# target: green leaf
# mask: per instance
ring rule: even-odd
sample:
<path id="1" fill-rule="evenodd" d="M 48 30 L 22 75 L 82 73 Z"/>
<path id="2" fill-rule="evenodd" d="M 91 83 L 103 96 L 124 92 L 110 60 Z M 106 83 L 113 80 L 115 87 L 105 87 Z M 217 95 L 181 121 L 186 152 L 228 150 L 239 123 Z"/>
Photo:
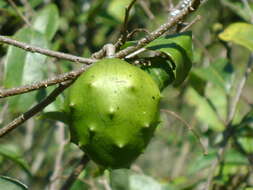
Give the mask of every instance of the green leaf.
<path id="1" fill-rule="evenodd" d="M 29 168 L 29 166 L 27 162 L 23 159 L 23 155 L 21 151 L 16 145 L 10 144 L 0 144 L 0 155 L 4 157 L 6 159 L 12 160 L 15 164 L 19 165 L 28 175 L 31 175 Z"/>
<path id="2" fill-rule="evenodd" d="M 29 53 L 22 49 L 11 46 L 8 49 L 6 59 L 4 73 L 4 85 L 6 88 L 10 88 L 19 86 L 29 84 L 40 81 L 45 78 L 47 73 L 46 68 L 47 68 L 46 63 L 46 56 L 36 53 Z M 40 47 L 47 48 L 48 46 L 47 41 L 43 35 L 29 28 L 22 28 L 16 33 L 14 37 L 16 40 Z M 36 97 L 37 92 L 33 92 L 25 94 L 18 96 L 9 98 L 10 108 L 15 112 L 22 112 L 28 109 L 31 105 L 35 103 Z"/>
<path id="3" fill-rule="evenodd" d="M 5 190 L 26 190 L 29 188 L 21 182 L 16 179 L 11 178 L 6 176 L 0 176 L 0 189 Z"/>
<path id="4" fill-rule="evenodd" d="M 227 41 L 243 46 L 247 48 L 251 51 L 253 51 L 253 37 L 252 39 L 253 33 L 253 26 L 252 24 L 244 23 L 240 22 L 242 23 L 234 23 L 228 26 L 223 32 L 219 34 L 219 38 L 222 40 Z"/>
<path id="5" fill-rule="evenodd" d="M 194 74 L 203 79 L 207 82 L 210 82 L 217 86 L 221 87 L 223 89 L 228 93 L 230 91 L 232 84 L 234 75 L 234 71 L 233 67 L 229 62 L 227 59 L 219 59 L 212 63 L 206 68 L 195 68 L 193 71 Z"/>
<path id="6" fill-rule="evenodd" d="M 195 159 L 193 159 L 191 164 L 189 165 L 188 172 L 189 175 L 192 175 L 202 170 L 210 167 L 213 162 L 216 158 L 217 156 L 215 152 L 209 152 L 207 156 L 202 155 L 199 157 Z"/>
<path id="7" fill-rule="evenodd" d="M 113 16 L 118 20 L 121 22 L 125 21 L 124 20 L 125 15 L 125 11 L 128 6 L 131 2 L 133 0 L 112 0 L 110 4 L 109 5 L 108 9 L 108 13 Z"/>
<path id="8" fill-rule="evenodd" d="M 40 117 L 39 115 L 39 119 L 49 119 L 63 122 L 64 123 L 69 124 L 69 116 L 66 109 L 67 100 L 65 99 L 64 94 L 66 94 L 68 90 L 66 90 L 66 91 L 57 97 L 55 101 L 47 106 L 43 111 L 41 115 Z M 45 96 L 51 93 L 51 91 L 53 91 L 55 87 L 48 87 L 46 90 Z"/>
<path id="9" fill-rule="evenodd" d="M 60 18 L 59 17 L 59 12 L 57 6 L 54 4 L 50 4 L 45 7 L 39 12 L 38 13 L 32 22 L 32 27 L 36 30 L 40 32 L 46 36 L 48 40 L 51 40 L 54 36 L 57 30 L 58 30 Z"/>
<path id="10" fill-rule="evenodd" d="M 172 83 L 176 86 L 180 85 L 185 79 L 189 73 L 190 69 L 191 69 L 193 56 L 192 43 L 192 36 L 191 32 L 184 32 L 186 33 L 177 34 L 159 38 L 153 41 L 146 46 L 147 49 L 155 51 L 159 51 L 164 53 L 170 57 L 170 61 L 172 61 L 175 65 L 175 81 Z"/>
<path id="11" fill-rule="evenodd" d="M 69 124 L 70 119 L 69 118 L 68 114 L 64 112 L 56 111 L 51 111 L 49 112 L 45 112 L 38 118 L 41 119 L 49 119 L 63 122 L 64 123 Z"/>
<path id="12" fill-rule="evenodd" d="M 187 91 L 186 95 L 186 99 L 189 104 L 195 107 L 196 107 L 196 112 L 195 114 L 199 121 L 200 121 L 209 125 L 209 127 L 216 131 L 221 131 L 224 129 L 224 125 L 223 124 L 219 119 L 217 115 L 216 111 L 210 104 L 207 99 L 199 94 L 198 93 L 196 90 L 190 87 Z"/>
<path id="13" fill-rule="evenodd" d="M 115 170 L 112 170 L 110 173 L 110 181 L 112 189 L 113 190 L 128 190 L 130 189 L 129 178 L 129 177 L 131 173 L 128 169 L 119 169 Z"/>
<path id="14" fill-rule="evenodd" d="M 130 190 L 160 190 L 162 189 L 161 184 L 160 184 L 155 180 L 152 178 L 148 176 L 135 174 L 130 176 Z"/>
<path id="15" fill-rule="evenodd" d="M 112 190 L 156 190 L 162 190 L 162 185 L 151 177 L 145 175 L 135 174 L 136 173 L 129 171 L 131 170 L 123 169 L 119 169 L 117 170 L 113 170 L 110 174 L 110 179 Z"/>

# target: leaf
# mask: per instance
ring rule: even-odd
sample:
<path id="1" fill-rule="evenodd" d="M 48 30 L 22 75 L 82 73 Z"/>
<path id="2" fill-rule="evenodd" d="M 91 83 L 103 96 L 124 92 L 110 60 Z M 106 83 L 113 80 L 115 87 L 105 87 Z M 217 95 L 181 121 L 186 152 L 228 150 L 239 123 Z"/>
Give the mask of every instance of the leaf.
<path id="1" fill-rule="evenodd" d="M 145 175 L 135 174 L 136 173 L 129 171 L 131 170 L 123 169 L 117 169 L 119 170 L 115 170 L 111 171 L 110 178 L 110 179 L 112 190 L 156 190 L 162 190 L 162 185 L 151 177 Z"/>
<path id="2" fill-rule="evenodd" d="M 69 120 L 70 120 L 66 108 L 67 101 L 65 97 L 64 98 L 64 94 L 66 94 L 68 90 L 65 91 L 65 92 L 58 96 L 54 102 L 50 104 L 46 107 L 44 108 L 42 113 L 40 117 L 39 115 L 39 119 L 49 119 L 63 122 L 64 123 L 68 124 Z M 48 87 L 46 90 L 46 94 L 44 95 L 47 95 L 51 93 L 55 87 Z"/>
<path id="3" fill-rule="evenodd" d="M 125 11 L 128 6 L 131 2 L 133 0 L 112 0 L 110 4 L 109 5 L 108 10 L 109 14 L 113 16 L 118 20 L 121 22 L 123 22 L 125 15 Z"/>
<path id="4" fill-rule="evenodd" d="M 185 79 L 189 73 L 190 69 L 191 69 L 193 56 L 192 43 L 192 36 L 191 32 L 184 32 L 186 33 L 177 34 L 159 38 L 153 41 L 146 46 L 147 49 L 155 51 L 159 51 L 164 53 L 170 57 L 170 61 L 172 61 L 175 65 L 175 80 L 173 83 L 173 85 L 177 86 L 181 84 Z"/>
<path id="5" fill-rule="evenodd" d="M 206 98 L 197 93 L 197 91 L 190 87 L 187 91 L 186 95 L 186 99 L 189 104 L 196 107 L 196 112 L 195 114 L 198 119 L 203 123 L 205 123 L 209 125 L 209 127 L 216 131 L 222 131 L 224 128 L 224 126 L 217 116 L 216 112 L 207 100 Z"/>
<path id="6" fill-rule="evenodd" d="M 36 16 L 32 22 L 32 28 L 40 32 L 46 36 L 48 40 L 51 40 L 54 36 L 57 30 L 58 30 L 60 18 L 59 17 L 59 12 L 57 6 L 54 4 L 49 4 L 42 10 L 36 14 Z"/>
<path id="7" fill-rule="evenodd" d="M 0 189 L 5 190 L 26 190 L 29 188 L 26 185 L 16 179 L 11 178 L 6 176 L 0 176 Z"/>
<path id="8" fill-rule="evenodd" d="M 208 155 L 202 155 L 199 157 L 195 159 L 193 159 L 191 164 L 189 165 L 188 172 L 189 175 L 192 175 L 200 171 L 210 167 L 213 162 L 216 158 L 216 156 L 215 152 L 209 152 Z"/>
<path id="9" fill-rule="evenodd" d="M 171 68 L 171 63 L 167 60 L 161 57 L 155 57 L 149 59 L 150 63 L 150 65 L 142 65 L 142 67 L 141 68 L 149 74 L 154 80 L 158 86 L 161 91 L 174 81 L 175 78 L 172 67 Z"/>
<path id="10" fill-rule="evenodd" d="M 251 24 L 245 23 L 239 22 L 241 23 L 234 23 L 228 26 L 223 32 L 219 34 L 219 38 L 222 40 L 227 41 L 243 46 L 247 48 L 251 51 L 253 51 L 253 37 L 252 39 L 253 33 L 253 25 Z"/>
<path id="11" fill-rule="evenodd" d="M 12 160 L 15 164 L 19 165 L 27 174 L 31 175 L 29 168 L 29 166 L 27 162 L 23 159 L 23 155 L 21 151 L 20 151 L 16 145 L 8 144 L 0 144 L 0 155 L 2 156 L 6 159 Z"/>
<path id="12" fill-rule="evenodd" d="M 233 67 L 229 62 L 227 59 L 219 59 L 212 63 L 206 68 L 195 68 L 193 71 L 194 74 L 203 79 L 207 82 L 211 82 L 212 83 L 215 85 L 220 87 L 228 93 L 230 91 L 232 84 L 234 76 L 234 71 Z"/>
<path id="13" fill-rule="evenodd" d="M 22 49 L 11 46 L 8 49 L 6 59 L 4 73 L 4 85 L 6 88 L 10 88 L 19 86 L 29 84 L 40 81 L 46 77 L 46 66 L 45 62 L 46 60 L 46 56 L 36 53 L 29 53 Z M 22 28 L 15 34 L 14 38 L 19 41 L 26 42 L 26 43 L 40 47 L 47 48 L 48 46 L 47 41 L 43 35 L 29 28 Z M 22 112 L 29 108 L 36 100 L 36 92 L 32 92 L 18 96 L 9 98 L 10 108 L 15 112 Z"/>
<path id="14" fill-rule="evenodd" d="M 130 190 L 162 190 L 162 188 L 160 184 L 152 178 L 148 176 L 135 174 L 130 176 Z"/>
<path id="15" fill-rule="evenodd" d="M 110 181 L 112 189 L 113 190 L 127 190 L 131 189 L 128 187 L 130 186 L 129 181 L 129 177 L 131 173 L 128 169 L 115 169 L 117 170 L 112 170 L 110 173 Z"/>

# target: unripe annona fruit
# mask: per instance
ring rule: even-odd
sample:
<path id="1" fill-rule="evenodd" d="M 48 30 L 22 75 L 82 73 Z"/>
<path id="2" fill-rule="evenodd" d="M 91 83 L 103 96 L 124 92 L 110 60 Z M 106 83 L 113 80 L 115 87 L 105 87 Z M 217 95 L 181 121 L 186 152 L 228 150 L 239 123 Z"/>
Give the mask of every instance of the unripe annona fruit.
<path id="1" fill-rule="evenodd" d="M 113 59 L 104 59 L 96 63 L 92 66 L 83 74 L 82 74 L 72 86 L 70 90 L 69 102 L 71 119 L 70 126 L 72 141 L 80 146 L 89 156 L 93 161 L 102 166 L 109 168 L 117 168 L 128 167 L 144 150 L 151 138 L 158 123 L 160 92 L 157 86 L 151 77 L 139 68 L 119 59 L 111 58 Z"/>

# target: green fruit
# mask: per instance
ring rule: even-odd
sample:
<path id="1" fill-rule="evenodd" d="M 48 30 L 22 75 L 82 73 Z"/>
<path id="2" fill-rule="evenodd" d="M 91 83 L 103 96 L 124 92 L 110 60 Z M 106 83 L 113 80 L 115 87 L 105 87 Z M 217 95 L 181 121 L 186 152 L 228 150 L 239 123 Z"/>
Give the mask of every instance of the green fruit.
<path id="1" fill-rule="evenodd" d="M 139 68 L 133 66 L 122 60 L 121 59 L 104 59 L 96 63 L 77 79 L 70 89 L 69 103 L 71 120 L 70 125 L 71 134 L 73 142 L 77 144 L 88 154 L 91 159 L 101 166 L 109 168 L 116 168 L 129 167 L 132 162 L 142 153 L 150 140 L 158 123 L 160 94 L 158 87 L 150 76 Z"/>

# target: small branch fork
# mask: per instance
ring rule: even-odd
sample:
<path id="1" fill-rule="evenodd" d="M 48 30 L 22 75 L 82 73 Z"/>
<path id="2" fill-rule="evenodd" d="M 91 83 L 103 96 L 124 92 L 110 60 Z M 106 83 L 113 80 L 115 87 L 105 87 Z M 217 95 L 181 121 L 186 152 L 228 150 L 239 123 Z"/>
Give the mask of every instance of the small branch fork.
<path id="1" fill-rule="evenodd" d="M 21 115 L 2 128 L 0 130 L 0 138 L 7 134 L 14 129 L 36 114 L 44 109 L 48 105 L 53 102 L 58 95 L 71 85 L 71 84 L 81 73 L 85 71 L 87 67 L 81 67 L 80 69 L 63 74 L 55 77 L 55 78 L 42 81 L 32 85 L 28 85 L 11 89 L 0 90 L 0 98 L 26 93 L 31 91 L 40 89 L 52 85 L 59 83 L 60 85 L 50 94 L 43 100 L 35 106 L 25 113 Z M 197 9 L 201 2 L 201 0 L 192 0 L 189 6 L 181 10 L 176 16 L 169 19 L 168 22 L 162 25 L 156 30 L 149 34 L 145 37 L 138 41 L 136 45 L 127 48 L 116 53 L 114 57 L 119 58 L 124 58 L 128 55 L 137 51 L 152 41 L 161 36 L 171 28 L 181 21 L 189 14 Z M 99 59 L 103 58 L 103 54 L 96 56 L 93 55 L 92 58 L 84 58 L 68 54 L 50 50 L 37 47 L 21 42 L 0 35 L 0 42 L 7 44 L 12 45 L 30 52 L 37 53 L 53 57 L 60 59 L 63 59 L 79 63 L 90 64 L 95 62 Z M 136 2 L 133 0 L 132 5 Z M 96 57 L 96 59 L 93 58 Z"/>

